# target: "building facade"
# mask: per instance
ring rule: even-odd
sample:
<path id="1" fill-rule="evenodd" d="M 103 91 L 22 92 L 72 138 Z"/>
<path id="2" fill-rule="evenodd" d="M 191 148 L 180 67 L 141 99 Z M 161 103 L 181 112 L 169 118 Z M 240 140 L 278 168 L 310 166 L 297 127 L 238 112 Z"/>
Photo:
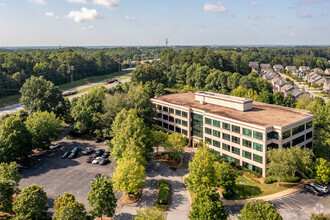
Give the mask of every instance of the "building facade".
<path id="1" fill-rule="evenodd" d="M 246 168 L 258 172 L 264 176 L 266 175 L 266 161 L 267 149 L 272 148 L 278 148 L 300 145 L 312 149 L 313 133 L 313 116 L 307 111 L 300 110 L 262 103 L 254 102 L 249 99 L 225 95 L 209 92 L 199 92 L 193 93 L 187 92 L 160 96 L 151 99 L 157 111 L 157 126 L 161 129 L 166 132 L 172 133 L 176 132 L 185 135 L 189 140 L 189 146 L 196 147 L 199 142 L 206 142 L 208 146 L 227 159 L 228 161 L 233 160 L 238 164 Z"/>

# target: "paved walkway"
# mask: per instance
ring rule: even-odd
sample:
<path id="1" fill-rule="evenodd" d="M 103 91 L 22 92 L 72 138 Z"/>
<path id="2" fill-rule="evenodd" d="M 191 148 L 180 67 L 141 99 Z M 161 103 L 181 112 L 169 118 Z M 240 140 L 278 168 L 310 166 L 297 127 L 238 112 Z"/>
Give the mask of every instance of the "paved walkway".
<path id="1" fill-rule="evenodd" d="M 190 209 L 188 193 L 184 186 L 182 177 L 186 174 L 189 160 L 191 160 L 191 154 L 186 152 L 184 154 L 183 162 L 181 167 L 174 171 L 170 167 L 163 163 L 155 160 L 151 161 L 148 169 L 147 176 L 147 183 L 143 190 L 142 195 L 140 199 L 137 203 L 131 204 L 118 204 L 116 211 L 116 215 L 115 219 L 125 220 L 128 219 L 132 219 L 136 214 L 136 209 L 143 209 L 147 207 L 151 207 L 155 206 L 157 197 L 157 189 L 158 191 L 157 182 L 158 180 L 163 179 L 168 180 L 170 185 L 171 191 L 171 195 L 170 204 L 167 212 L 166 213 L 168 220 L 176 220 L 178 219 L 183 220 L 188 219 Z"/>

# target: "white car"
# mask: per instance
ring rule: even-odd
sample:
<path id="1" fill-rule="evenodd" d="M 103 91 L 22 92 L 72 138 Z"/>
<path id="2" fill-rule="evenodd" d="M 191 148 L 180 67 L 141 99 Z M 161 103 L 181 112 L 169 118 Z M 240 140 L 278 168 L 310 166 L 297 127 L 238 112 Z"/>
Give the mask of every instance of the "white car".
<path id="1" fill-rule="evenodd" d="M 58 143 L 55 144 L 51 146 L 50 147 L 51 151 L 52 150 L 56 149 L 62 146 Z"/>
<path id="2" fill-rule="evenodd" d="M 310 185 L 311 185 L 318 190 L 325 194 L 328 193 L 328 188 L 325 186 L 315 183 L 310 183 Z"/>
<path id="3" fill-rule="evenodd" d="M 92 164 L 99 164 L 100 161 L 104 159 L 101 157 L 96 157 L 92 162 Z"/>

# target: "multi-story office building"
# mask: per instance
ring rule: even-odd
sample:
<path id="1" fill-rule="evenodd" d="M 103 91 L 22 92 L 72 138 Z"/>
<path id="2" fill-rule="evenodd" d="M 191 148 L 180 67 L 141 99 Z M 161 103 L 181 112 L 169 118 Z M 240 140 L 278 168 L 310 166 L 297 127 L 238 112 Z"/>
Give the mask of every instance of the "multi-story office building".
<path id="1" fill-rule="evenodd" d="M 254 102 L 250 99 L 231 96 L 208 92 L 198 92 L 194 93 L 188 92 L 160 96 L 151 99 L 154 104 L 157 111 L 157 126 L 163 130 L 171 133 L 176 132 L 181 133 L 189 138 L 189 145 L 195 148 L 200 141 L 207 142 L 209 146 L 228 160 L 233 160 L 242 166 L 260 173 L 265 177 L 266 169 L 266 161 L 267 149 L 293 146 L 297 145 L 312 148 L 313 132 L 313 116 L 307 111 L 256 102 Z"/>

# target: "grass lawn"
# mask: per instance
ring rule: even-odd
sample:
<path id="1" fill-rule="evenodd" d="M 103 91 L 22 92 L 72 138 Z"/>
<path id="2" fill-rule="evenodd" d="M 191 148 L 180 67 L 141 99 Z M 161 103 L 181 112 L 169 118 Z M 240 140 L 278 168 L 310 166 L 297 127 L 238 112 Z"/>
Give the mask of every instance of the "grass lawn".
<path id="1" fill-rule="evenodd" d="M 293 187 L 299 184 L 300 183 L 288 184 L 284 184 L 280 187 L 277 186 L 277 183 L 267 184 L 259 184 L 252 182 L 243 176 L 239 175 L 236 181 L 238 193 L 237 194 L 235 189 L 235 196 L 230 198 L 231 199 L 245 199 L 262 196 L 273 194 Z"/>
<path id="2" fill-rule="evenodd" d="M 18 103 L 20 98 L 20 97 L 19 93 L 18 95 L 7 96 L 2 98 L 0 98 L 0 107 L 4 107 Z"/>

